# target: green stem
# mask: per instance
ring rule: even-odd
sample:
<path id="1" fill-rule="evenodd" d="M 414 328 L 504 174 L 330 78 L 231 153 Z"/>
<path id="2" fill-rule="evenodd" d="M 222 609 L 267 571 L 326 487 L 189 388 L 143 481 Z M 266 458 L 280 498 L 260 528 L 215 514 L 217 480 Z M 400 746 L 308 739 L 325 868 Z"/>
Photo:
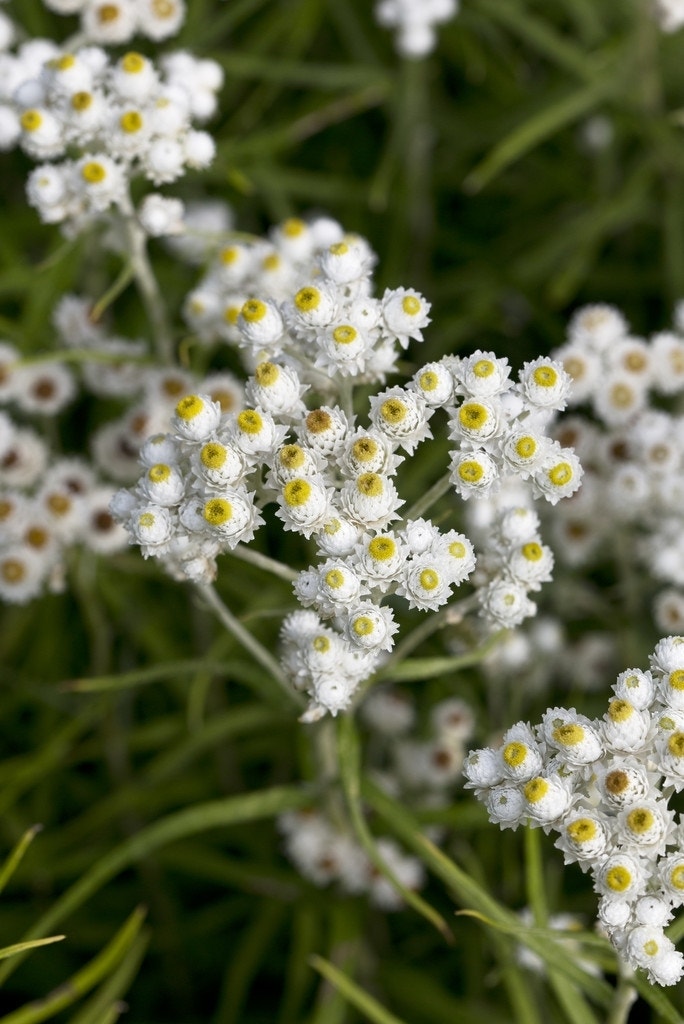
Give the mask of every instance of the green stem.
<path id="1" fill-rule="evenodd" d="M 242 544 L 239 544 L 229 553 L 234 557 L 251 564 L 259 568 L 271 573 L 288 582 L 292 582 L 296 580 L 299 574 L 285 565 L 269 557 Z"/>
<path id="2" fill-rule="evenodd" d="M 137 221 L 130 198 L 122 207 L 123 218 L 129 253 L 131 270 L 147 313 L 152 330 L 156 352 L 159 359 L 164 365 L 173 364 L 173 347 L 170 327 L 164 300 L 147 253 L 147 238 Z"/>
<path id="3" fill-rule="evenodd" d="M 621 975 L 615 989 L 613 1001 L 608 1014 L 606 1024 L 627 1024 L 630 1010 L 637 998 L 637 992 L 632 982 L 631 970 L 628 975 Z"/>
<path id="4" fill-rule="evenodd" d="M 451 480 L 450 473 L 446 473 L 420 498 L 404 513 L 404 520 L 420 518 L 435 503 L 444 495 L 448 492 L 451 486 Z"/>
<path id="5" fill-rule="evenodd" d="M 264 646 L 252 635 L 232 613 L 224 603 L 211 584 L 195 584 L 197 591 L 214 612 L 219 620 L 232 635 L 276 681 L 291 701 L 303 706 L 302 698 L 294 690 L 278 663 Z"/>

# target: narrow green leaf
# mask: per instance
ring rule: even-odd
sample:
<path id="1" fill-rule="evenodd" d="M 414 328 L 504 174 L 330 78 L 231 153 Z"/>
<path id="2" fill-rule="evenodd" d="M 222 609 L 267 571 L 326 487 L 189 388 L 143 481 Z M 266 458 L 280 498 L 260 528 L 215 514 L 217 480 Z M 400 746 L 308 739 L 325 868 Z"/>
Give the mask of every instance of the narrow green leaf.
<path id="1" fill-rule="evenodd" d="M 486 892 L 478 883 L 421 834 L 417 823 L 403 807 L 372 783 L 364 780 L 363 796 L 393 830 L 453 892 L 460 903 L 477 911 L 496 924 L 498 929 L 526 945 L 543 959 L 547 967 L 556 969 L 602 1006 L 610 1005 L 613 990 L 606 982 L 587 973 L 571 959 L 550 930 L 522 928 L 519 918 Z"/>
<path id="2" fill-rule="evenodd" d="M 320 956 L 314 955 L 309 959 L 310 965 L 325 978 L 358 1010 L 375 1024 L 403 1024 L 401 1019 L 392 1014 L 335 966 Z"/>
<path id="3" fill-rule="evenodd" d="M 340 773 L 350 815 L 357 837 L 374 865 L 390 882 L 406 902 L 431 923 L 447 941 L 453 941 L 452 931 L 442 916 L 416 893 L 404 886 L 385 862 L 366 823 L 361 804 L 361 771 L 359 742 L 352 715 L 346 714 L 340 716 L 338 730 L 338 744 Z"/>
<path id="4" fill-rule="evenodd" d="M 0 893 L 3 891 L 7 883 L 23 858 L 26 851 L 35 837 L 42 829 L 43 825 L 37 824 L 28 829 L 23 835 L 7 857 L 0 870 Z"/>
<path id="5" fill-rule="evenodd" d="M 243 78 L 254 78 L 260 81 L 270 81 L 292 86 L 330 90 L 339 90 L 359 88 L 370 86 L 386 85 L 387 77 L 377 66 L 357 64 L 318 64 L 311 62 L 278 60 L 270 56 L 263 57 L 250 53 L 232 50 L 228 55 L 218 55 L 216 59 L 220 61 L 228 77 Z"/>
<path id="6" fill-rule="evenodd" d="M 117 674 L 70 680 L 63 683 L 61 688 L 66 691 L 85 692 L 105 692 L 126 689 L 167 679 L 193 675 L 199 672 L 209 672 L 216 675 L 227 675 L 231 670 L 231 662 L 208 662 L 201 659 L 189 659 L 156 665 Z"/>
<path id="7" fill-rule="evenodd" d="M 276 787 L 271 789 L 209 802 L 186 808 L 154 823 L 128 839 L 103 857 L 58 900 L 25 935 L 25 940 L 41 937 L 124 869 L 148 856 L 157 849 L 175 841 L 212 829 L 225 827 L 276 815 L 284 811 L 298 808 L 311 802 L 311 794 L 302 787 Z M 22 958 L 18 956 L 0 968 L 0 984 L 7 979 Z"/>
<path id="8" fill-rule="evenodd" d="M 70 1019 L 69 1024 L 101 1024 L 116 1007 L 122 1008 L 124 1004 L 119 1002 L 120 997 L 127 992 L 141 965 L 151 937 L 149 930 L 142 930 L 120 963 L 110 976 L 74 1017 Z"/>
<path id="9" fill-rule="evenodd" d="M 472 170 L 463 183 L 464 190 L 471 193 L 478 192 L 509 166 L 546 139 L 587 114 L 602 102 L 616 89 L 615 72 L 611 65 L 611 70 L 599 80 L 579 90 L 575 90 L 551 103 L 537 114 L 532 116 L 512 131 Z"/>
<path id="10" fill-rule="evenodd" d="M 644 973 L 640 971 L 636 971 L 632 980 L 634 985 L 642 999 L 650 1005 L 659 1016 L 659 1024 L 683 1024 L 684 1018 L 674 1006 L 660 987 L 649 983 Z"/>
<path id="11" fill-rule="evenodd" d="M 0 1019 L 0 1024 L 37 1024 L 52 1017 L 59 1012 L 72 1004 L 96 985 L 118 965 L 135 940 L 141 928 L 146 911 L 138 907 L 131 915 L 105 948 L 82 969 L 44 998 L 35 1001 Z"/>
<path id="12" fill-rule="evenodd" d="M 0 959 L 5 959 L 30 950 L 37 947 L 54 943 L 62 940 L 66 937 L 63 935 L 58 935 L 31 941 L 23 942 L 0 949 Z"/>

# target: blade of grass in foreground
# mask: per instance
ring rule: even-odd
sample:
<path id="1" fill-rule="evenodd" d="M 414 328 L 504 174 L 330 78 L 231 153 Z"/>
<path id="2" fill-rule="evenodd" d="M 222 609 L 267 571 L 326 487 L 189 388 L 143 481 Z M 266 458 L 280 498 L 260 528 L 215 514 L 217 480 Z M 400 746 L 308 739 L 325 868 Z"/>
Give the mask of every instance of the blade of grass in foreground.
<path id="1" fill-rule="evenodd" d="M 42 828 L 42 826 L 37 824 L 28 829 L 19 840 L 8 856 L 0 869 L 0 893 L 3 891 L 7 883 L 23 858 L 24 854 L 35 837 Z"/>
<path id="2" fill-rule="evenodd" d="M 309 959 L 310 965 L 325 978 L 357 1009 L 375 1024 L 404 1024 L 401 1019 L 390 1013 L 378 1002 L 331 963 L 318 955 L 314 955 Z"/>
<path id="3" fill-rule="evenodd" d="M 120 962 L 134 942 L 141 928 L 146 912 L 138 907 L 129 917 L 122 927 L 104 949 L 83 968 L 48 995 L 19 1009 L 0 1019 L 0 1024 L 39 1024 L 71 1005 L 108 975 Z"/>
<path id="4" fill-rule="evenodd" d="M 157 849 L 177 840 L 211 829 L 225 827 L 276 815 L 284 811 L 298 808 L 311 802 L 310 793 L 302 787 L 276 787 L 268 790 L 212 801 L 184 809 L 154 823 L 128 839 L 103 857 L 54 904 L 24 936 L 25 941 L 42 937 L 60 921 L 77 909 L 91 896 L 124 869 L 149 855 Z M 4 982 L 23 958 L 19 955 L 0 967 L 0 983 Z"/>

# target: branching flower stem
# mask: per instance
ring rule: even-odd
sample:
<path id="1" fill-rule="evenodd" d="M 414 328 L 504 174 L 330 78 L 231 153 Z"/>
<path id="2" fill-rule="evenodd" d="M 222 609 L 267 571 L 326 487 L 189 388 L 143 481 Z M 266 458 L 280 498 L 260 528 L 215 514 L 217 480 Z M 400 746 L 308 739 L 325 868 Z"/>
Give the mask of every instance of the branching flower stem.
<path id="1" fill-rule="evenodd" d="M 131 200 L 127 199 L 122 205 L 123 221 L 127 242 L 132 273 L 144 305 L 151 326 L 157 356 L 164 365 L 171 365 L 174 360 L 172 337 L 165 303 L 147 252 L 146 235 L 136 220 Z"/>
<path id="2" fill-rule="evenodd" d="M 404 516 L 405 520 L 416 519 L 422 516 L 435 503 L 445 494 L 449 491 L 451 484 L 450 473 L 446 473 L 436 481 L 428 491 L 420 498 L 405 512 Z"/>
<path id="3" fill-rule="evenodd" d="M 278 663 L 264 646 L 249 632 L 227 607 L 211 584 L 195 584 L 197 591 L 212 610 L 222 624 L 240 644 L 275 680 L 291 701 L 303 707 L 303 702 L 301 698 L 293 689 Z"/>

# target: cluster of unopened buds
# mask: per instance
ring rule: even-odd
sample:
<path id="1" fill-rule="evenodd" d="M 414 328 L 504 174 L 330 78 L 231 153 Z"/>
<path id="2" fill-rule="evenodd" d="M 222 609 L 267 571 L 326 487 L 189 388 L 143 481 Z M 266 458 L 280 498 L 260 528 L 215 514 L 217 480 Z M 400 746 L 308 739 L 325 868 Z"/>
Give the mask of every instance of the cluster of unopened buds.
<path id="1" fill-rule="evenodd" d="M 684 636 L 670 636 L 657 643 L 649 671 L 629 668 L 619 675 L 605 716 L 594 721 L 572 709 L 549 707 L 536 727 L 520 721 L 505 733 L 501 746 L 471 751 L 463 765 L 466 784 L 487 807 L 491 820 L 504 828 L 516 828 L 521 824 L 559 834 L 556 843 L 567 863 L 575 863 L 591 875 L 599 900 L 598 920 L 621 958 L 634 968 L 644 968 L 652 984 L 675 985 L 684 974 L 684 958 L 663 930 L 684 903 L 684 854 L 682 850 L 682 823 L 668 801 L 684 789 Z"/>

